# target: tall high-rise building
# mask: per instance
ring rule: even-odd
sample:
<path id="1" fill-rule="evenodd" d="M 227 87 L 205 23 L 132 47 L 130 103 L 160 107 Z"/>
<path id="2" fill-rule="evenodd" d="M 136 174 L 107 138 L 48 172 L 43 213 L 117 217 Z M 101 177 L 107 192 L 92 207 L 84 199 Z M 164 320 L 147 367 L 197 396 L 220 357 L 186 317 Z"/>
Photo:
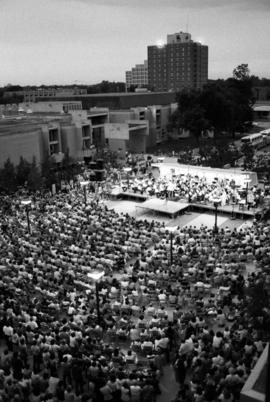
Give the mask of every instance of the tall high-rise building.
<path id="1" fill-rule="evenodd" d="M 129 71 L 126 71 L 126 85 L 127 89 L 131 86 L 135 85 L 133 86 L 143 87 L 148 85 L 148 70 L 147 61 L 145 60 L 143 64 L 138 64 Z"/>
<path id="2" fill-rule="evenodd" d="M 184 89 L 201 89 L 207 81 L 208 77 L 208 47 L 192 40 L 189 33 L 180 32 L 173 34 L 167 35 L 167 44 L 156 46 L 148 46 L 148 80 L 150 88 L 156 91 L 180 91 Z"/>

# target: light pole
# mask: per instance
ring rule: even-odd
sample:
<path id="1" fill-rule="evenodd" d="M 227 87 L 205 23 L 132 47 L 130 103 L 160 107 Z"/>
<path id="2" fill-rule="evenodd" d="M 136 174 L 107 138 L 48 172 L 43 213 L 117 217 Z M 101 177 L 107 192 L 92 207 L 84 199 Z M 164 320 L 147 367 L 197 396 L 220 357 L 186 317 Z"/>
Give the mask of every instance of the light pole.
<path id="1" fill-rule="evenodd" d="M 235 181 L 232 181 L 231 186 L 232 190 L 233 188 L 232 203 L 232 212 L 231 219 L 235 219 L 234 213 L 235 201 Z"/>
<path id="2" fill-rule="evenodd" d="M 105 274 L 105 272 L 103 271 L 92 271 L 87 274 L 87 276 L 95 282 L 96 303 L 97 315 L 98 324 L 99 326 L 101 322 L 100 311 L 99 292 L 99 281 Z"/>
<path id="3" fill-rule="evenodd" d="M 85 208 L 87 204 L 87 187 L 89 183 L 89 181 L 81 181 L 80 183 L 82 188 L 83 188 L 84 194 L 84 196 Z"/>
<path id="4" fill-rule="evenodd" d="M 171 230 L 170 235 L 170 263 L 172 267 L 173 264 L 173 233 Z"/>
<path id="5" fill-rule="evenodd" d="M 246 183 L 246 206 L 248 203 L 248 196 L 249 184 L 251 181 L 252 180 L 248 177 L 244 179 L 244 183 Z"/>
<path id="6" fill-rule="evenodd" d="M 169 231 L 170 235 L 170 264 L 172 267 L 173 263 L 173 243 L 174 233 L 177 232 L 177 227 L 166 227 L 166 230 Z"/>
<path id="7" fill-rule="evenodd" d="M 213 231 L 216 235 L 218 233 L 217 218 L 217 214 L 218 206 L 220 205 L 221 201 L 219 198 L 215 198 L 214 200 L 213 198 L 213 204 L 215 208 L 215 222 Z"/>
<path id="8" fill-rule="evenodd" d="M 31 208 L 29 208 L 31 204 L 31 200 L 22 200 L 20 204 L 24 206 L 26 211 L 27 221 L 28 232 L 30 235 L 31 231 L 30 222 L 29 213 L 29 209 Z"/>
<path id="9" fill-rule="evenodd" d="M 123 169 L 127 176 L 127 186 L 129 190 L 129 183 L 130 185 L 129 181 L 130 177 L 130 173 L 132 170 L 132 168 L 128 167 L 127 167 L 123 168 Z"/>

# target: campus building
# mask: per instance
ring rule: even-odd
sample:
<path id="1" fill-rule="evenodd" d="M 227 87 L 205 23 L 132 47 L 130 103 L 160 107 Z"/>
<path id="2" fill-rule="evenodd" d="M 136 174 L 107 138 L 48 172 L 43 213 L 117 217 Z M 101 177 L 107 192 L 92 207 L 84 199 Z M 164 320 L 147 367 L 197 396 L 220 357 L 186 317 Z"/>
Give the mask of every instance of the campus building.
<path id="1" fill-rule="evenodd" d="M 19 104 L 19 112 L 22 113 L 24 112 L 29 113 L 68 113 L 71 111 L 78 110 L 82 110 L 82 105 L 81 101 L 68 101 L 63 100 L 61 101 L 56 101 L 46 102 L 48 101 L 40 102 L 24 102 Z"/>
<path id="2" fill-rule="evenodd" d="M 111 150 L 116 151 L 123 155 L 125 152 L 138 153 L 145 153 L 150 148 L 167 140 L 167 126 L 170 116 L 177 107 L 175 103 L 167 105 L 154 105 L 146 107 L 139 107 L 131 108 L 128 110 L 110 110 L 110 123 L 105 126 L 105 135 L 106 143 Z"/>
<path id="3" fill-rule="evenodd" d="M 268 128 L 270 127 L 270 101 L 257 101 L 253 106 L 253 116 L 254 122 L 256 122 L 259 126 L 263 127 Z"/>
<path id="4" fill-rule="evenodd" d="M 150 148 L 167 140 L 167 127 L 170 116 L 177 107 L 174 93 L 144 93 L 136 94 L 98 94 L 90 96 L 83 95 L 61 99 L 57 97 L 46 101 L 20 103 L 18 111 L 19 115 L 8 120 L 4 119 L 0 120 L 0 168 L 8 158 L 17 166 L 21 155 L 30 162 L 34 156 L 38 164 L 42 163 L 46 155 L 52 156 L 56 162 L 61 162 L 66 152 L 76 161 L 90 161 L 98 149 L 106 149 L 117 152 L 123 156 L 126 152 L 146 152 Z M 81 98 L 85 98 L 92 107 L 84 108 Z"/>
<path id="5" fill-rule="evenodd" d="M 200 89 L 206 84 L 208 77 L 208 47 L 192 40 L 189 33 L 180 32 L 167 36 L 167 44 L 157 46 L 148 46 L 148 80 L 150 88 L 155 91 L 173 91 L 177 92 L 186 89 Z"/>
<path id="6" fill-rule="evenodd" d="M 14 165 L 18 165 L 21 156 L 30 162 L 35 158 L 38 165 L 42 163 L 47 155 L 53 158 L 56 163 L 60 163 L 63 159 L 65 153 L 69 153 L 72 158 L 78 161 L 87 158 L 91 158 L 95 152 L 92 139 L 93 128 L 91 122 L 86 113 L 77 118 L 70 114 L 66 115 L 56 113 L 51 115 L 45 114 L 34 114 L 22 116 L 18 119 L 0 121 L 0 167 L 2 167 L 8 157 Z"/>
<path id="7" fill-rule="evenodd" d="M 41 97 L 58 97 L 56 96 L 68 97 L 74 95 L 87 94 L 87 89 L 85 88 L 71 87 L 62 87 L 58 88 L 54 87 L 39 87 L 41 88 L 31 89 L 25 89 L 22 93 L 22 94 L 24 98 L 24 102 L 35 102 Z"/>
<path id="8" fill-rule="evenodd" d="M 148 64 L 146 59 L 143 64 L 138 64 L 129 71 L 126 71 L 126 89 L 128 90 L 131 86 L 140 87 L 147 87 L 148 85 Z"/>
<path id="9" fill-rule="evenodd" d="M 171 92 L 124 92 L 120 93 L 102 93 L 82 95 L 72 95 L 68 97 L 64 96 L 47 97 L 40 97 L 37 102 L 49 102 L 58 101 L 81 102 L 83 110 L 88 110 L 93 107 L 102 108 L 108 108 L 111 110 L 125 109 L 129 109 L 135 107 L 146 107 L 150 105 L 167 105 L 175 102 L 175 93 Z"/>

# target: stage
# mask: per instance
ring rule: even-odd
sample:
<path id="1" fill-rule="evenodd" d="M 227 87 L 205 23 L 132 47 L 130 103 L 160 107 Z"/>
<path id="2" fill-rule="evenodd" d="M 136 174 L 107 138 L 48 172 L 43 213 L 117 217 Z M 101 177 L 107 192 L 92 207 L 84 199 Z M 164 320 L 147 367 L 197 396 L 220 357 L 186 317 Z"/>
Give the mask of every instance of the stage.
<path id="1" fill-rule="evenodd" d="M 110 196 L 112 199 L 116 199 L 129 200 L 138 201 L 138 202 L 147 200 L 148 196 L 145 194 L 137 193 L 130 191 L 123 191 L 121 187 L 116 187 L 111 191 Z"/>
<path id="2" fill-rule="evenodd" d="M 156 198 L 152 198 L 136 206 L 138 207 L 137 208 L 147 209 L 147 210 L 160 213 L 171 216 L 173 218 L 179 214 L 183 212 L 188 209 L 189 205 L 188 203 L 178 202 Z"/>

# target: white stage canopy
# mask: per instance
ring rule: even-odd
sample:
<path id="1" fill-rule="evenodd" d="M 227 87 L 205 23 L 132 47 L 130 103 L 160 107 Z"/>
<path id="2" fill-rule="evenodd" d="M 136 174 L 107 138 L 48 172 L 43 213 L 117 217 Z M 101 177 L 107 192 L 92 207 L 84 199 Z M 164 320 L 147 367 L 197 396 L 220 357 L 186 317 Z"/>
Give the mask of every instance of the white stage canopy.
<path id="1" fill-rule="evenodd" d="M 212 183 L 216 177 L 220 180 L 228 179 L 229 181 L 234 180 L 237 186 L 245 187 L 248 179 L 249 187 L 259 184 L 258 183 L 257 172 L 244 171 L 237 169 L 223 169 L 207 167 L 188 165 L 181 164 L 175 163 L 166 163 L 153 163 L 152 166 L 154 168 L 158 168 L 160 173 L 160 178 L 165 177 L 170 178 L 174 175 L 189 174 L 192 176 L 205 177 L 207 182 Z"/>

